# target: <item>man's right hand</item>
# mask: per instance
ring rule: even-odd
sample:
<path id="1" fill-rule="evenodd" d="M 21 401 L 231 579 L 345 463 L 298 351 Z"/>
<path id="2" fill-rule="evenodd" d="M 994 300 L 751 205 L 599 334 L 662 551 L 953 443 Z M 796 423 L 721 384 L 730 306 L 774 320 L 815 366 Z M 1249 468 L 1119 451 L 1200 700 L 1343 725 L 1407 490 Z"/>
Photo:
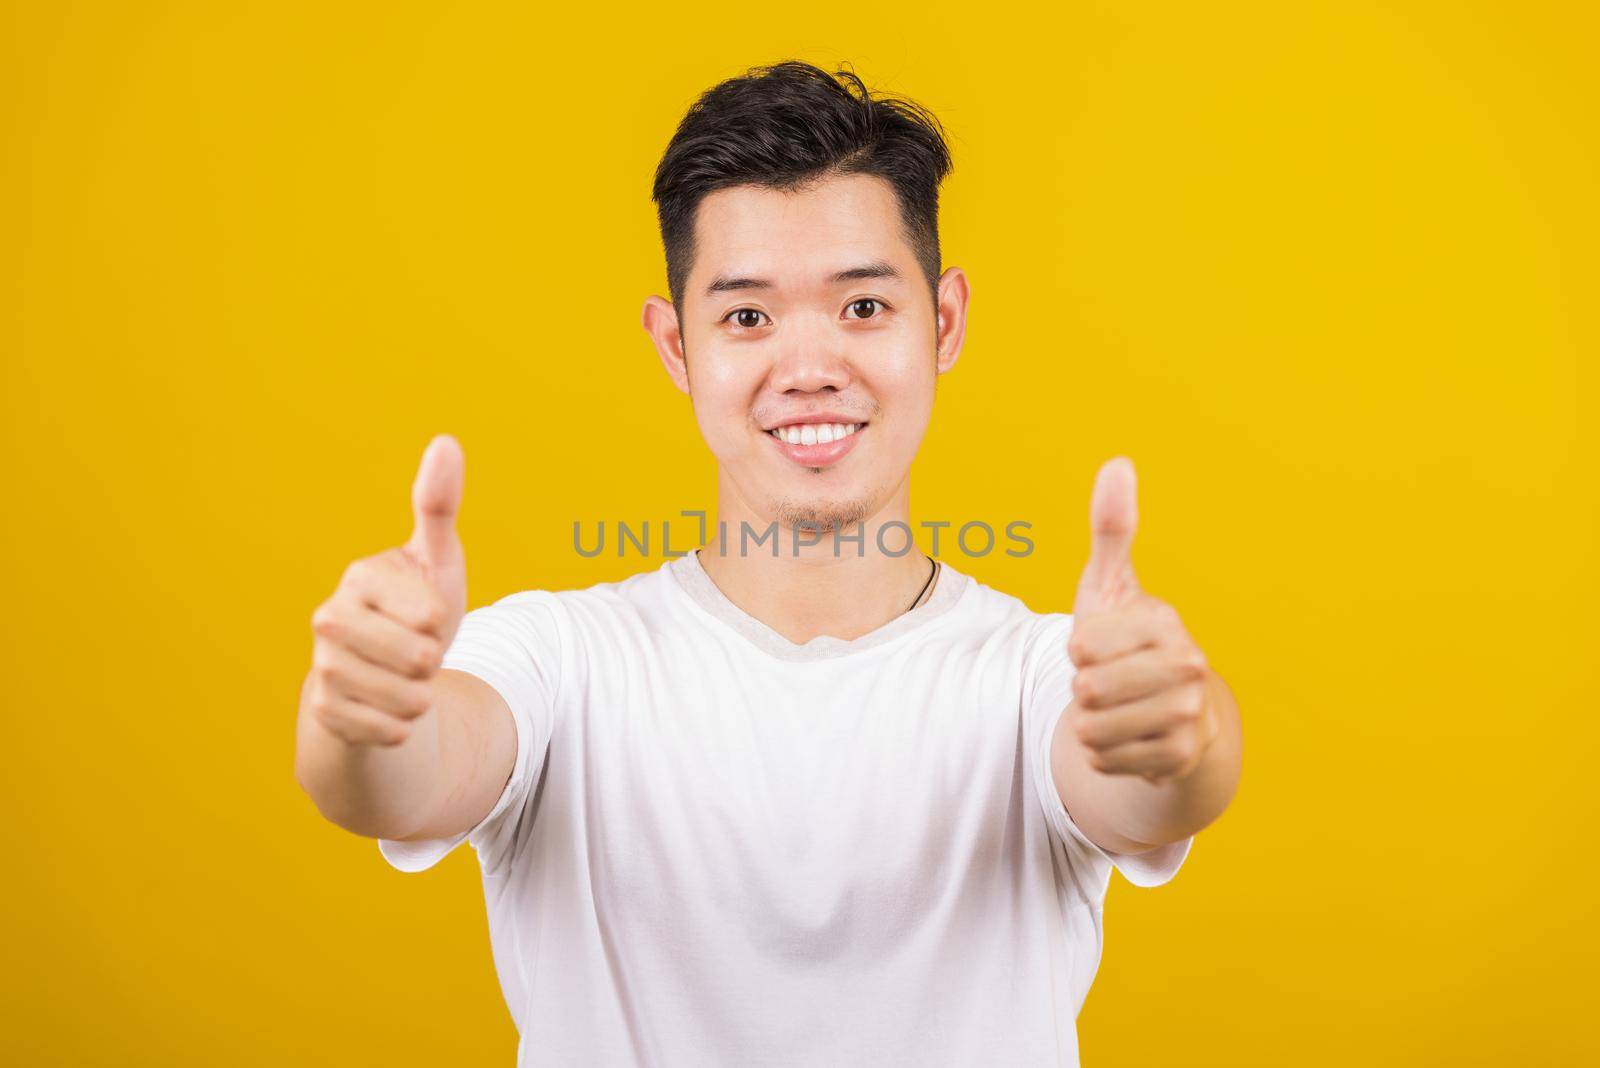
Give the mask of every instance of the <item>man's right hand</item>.
<path id="1" fill-rule="evenodd" d="M 314 640 L 311 672 L 305 684 L 302 711 L 339 738 L 354 745 L 396 746 L 410 738 L 416 720 L 433 707 L 441 663 L 466 610 L 465 556 L 454 526 L 462 494 L 464 457 L 456 439 L 444 434 L 432 440 L 423 455 L 412 491 L 415 526 L 410 540 L 401 546 L 354 562 L 347 568 L 335 592 L 311 615 Z"/>

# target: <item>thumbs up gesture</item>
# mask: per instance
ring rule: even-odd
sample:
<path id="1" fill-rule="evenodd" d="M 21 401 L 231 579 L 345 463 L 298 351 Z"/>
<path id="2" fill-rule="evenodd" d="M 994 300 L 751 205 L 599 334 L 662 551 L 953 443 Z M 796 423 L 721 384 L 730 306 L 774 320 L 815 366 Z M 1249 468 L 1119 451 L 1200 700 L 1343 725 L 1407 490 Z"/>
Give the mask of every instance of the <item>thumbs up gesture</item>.
<path id="1" fill-rule="evenodd" d="M 1071 712 L 1076 736 L 1089 752 L 1089 763 L 1095 770 L 1112 775 L 1139 775 L 1154 784 L 1183 776 L 1198 766 L 1218 732 L 1216 717 L 1207 701 L 1207 661 L 1171 605 L 1141 591 L 1132 565 L 1131 546 L 1137 523 L 1136 479 L 1132 462 L 1120 456 L 1103 464 L 1097 476 L 1091 502 L 1092 548 L 1075 595 L 1073 628 L 1066 650 L 1075 667 Z"/>
<path id="2" fill-rule="evenodd" d="M 313 663 L 303 696 L 307 711 L 329 731 L 352 744 L 394 746 L 410 737 L 415 720 L 433 707 L 432 683 L 465 612 L 466 582 L 463 550 L 454 526 L 462 492 L 464 458 L 459 443 L 443 434 L 432 441 L 424 453 L 411 491 L 415 526 L 406 544 L 350 564 L 333 595 L 312 613 Z"/>

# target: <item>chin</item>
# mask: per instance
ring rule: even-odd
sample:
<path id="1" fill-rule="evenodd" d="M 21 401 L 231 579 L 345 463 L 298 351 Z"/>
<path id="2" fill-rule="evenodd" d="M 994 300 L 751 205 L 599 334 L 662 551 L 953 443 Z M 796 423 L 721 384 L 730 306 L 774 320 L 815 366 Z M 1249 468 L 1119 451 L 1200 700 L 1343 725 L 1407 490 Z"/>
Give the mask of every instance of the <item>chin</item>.
<path id="1" fill-rule="evenodd" d="M 870 500 L 862 499 L 834 499 L 823 501 L 784 500 L 775 503 L 773 513 L 782 526 L 793 529 L 816 530 L 825 533 L 837 531 L 842 533 L 849 527 L 864 520 L 873 512 Z"/>

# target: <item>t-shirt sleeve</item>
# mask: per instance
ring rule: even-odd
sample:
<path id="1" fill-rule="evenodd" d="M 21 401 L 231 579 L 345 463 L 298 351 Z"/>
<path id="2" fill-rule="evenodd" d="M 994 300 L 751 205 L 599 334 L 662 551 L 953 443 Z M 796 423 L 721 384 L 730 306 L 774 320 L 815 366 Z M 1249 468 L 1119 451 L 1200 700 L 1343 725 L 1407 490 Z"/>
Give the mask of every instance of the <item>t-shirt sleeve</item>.
<path id="1" fill-rule="evenodd" d="M 1050 757 L 1053 735 L 1072 697 L 1071 682 L 1076 669 L 1065 651 L 1072 626 L 1072 616 L 1060 613 L 1043 616 L 1032 630 L 1026 655 L 1024 694 L 1024 732 L 1031 751 L 1026 754 L 1036 789 L 1050 828 L 1065 848 L 1069 862 L 1085 894 L 1093 900 L 1103 899 L 1113 867 L 1135 886 L 1148 887 L 1160 886 L 1173 878 L 1186 859 L 1193 842 L 1193 836 L 1138 854 L 1113 853 L 1098 846 L 1078 827 L 1061 799 Z"/>
<path id="2" fill-rule="evenodd" d="M 528 810 L 542 772 L 555 721 L 562 663 L 562 636 L 552 593 L 526 590 L 465 614 L 441 667 L 473 674 L 496 690 L 511 711 L 516 739 L 516 755 L 510 777 L 489 813 L 473 828 L 449 838 L 405 841 L 379 839 L 379 848 L 386 861 L 403 872 L 419 872 L 435 865 L 465 840 L 472 844 L 486 873 L 497 872 L 510 860 L 519 842 L 525 839 L 531 817 Z"/>

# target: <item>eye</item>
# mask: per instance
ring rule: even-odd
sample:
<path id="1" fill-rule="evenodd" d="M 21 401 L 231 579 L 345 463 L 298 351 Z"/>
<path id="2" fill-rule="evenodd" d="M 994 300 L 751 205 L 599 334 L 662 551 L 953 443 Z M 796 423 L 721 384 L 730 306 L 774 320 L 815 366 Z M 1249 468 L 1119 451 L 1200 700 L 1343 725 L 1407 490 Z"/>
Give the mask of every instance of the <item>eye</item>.
<path id="1" fill-rule="evenodd" d="M 732 311 L 723 317 L 722 322 L 734 320 L 739 327 L 746 330 L 754 329 L 762 325 L 761 319 L 765 317 L 765 313 L 753 308 L 740 308 Z"/>
<path id="2" fill-rule="evenodd" d="M 880 310 L 885 307 L 884 303 L 874 298 L 862 298 L 854 301 L 847 308 L 847 318 L 865 319 L 877 317 Z"/>

